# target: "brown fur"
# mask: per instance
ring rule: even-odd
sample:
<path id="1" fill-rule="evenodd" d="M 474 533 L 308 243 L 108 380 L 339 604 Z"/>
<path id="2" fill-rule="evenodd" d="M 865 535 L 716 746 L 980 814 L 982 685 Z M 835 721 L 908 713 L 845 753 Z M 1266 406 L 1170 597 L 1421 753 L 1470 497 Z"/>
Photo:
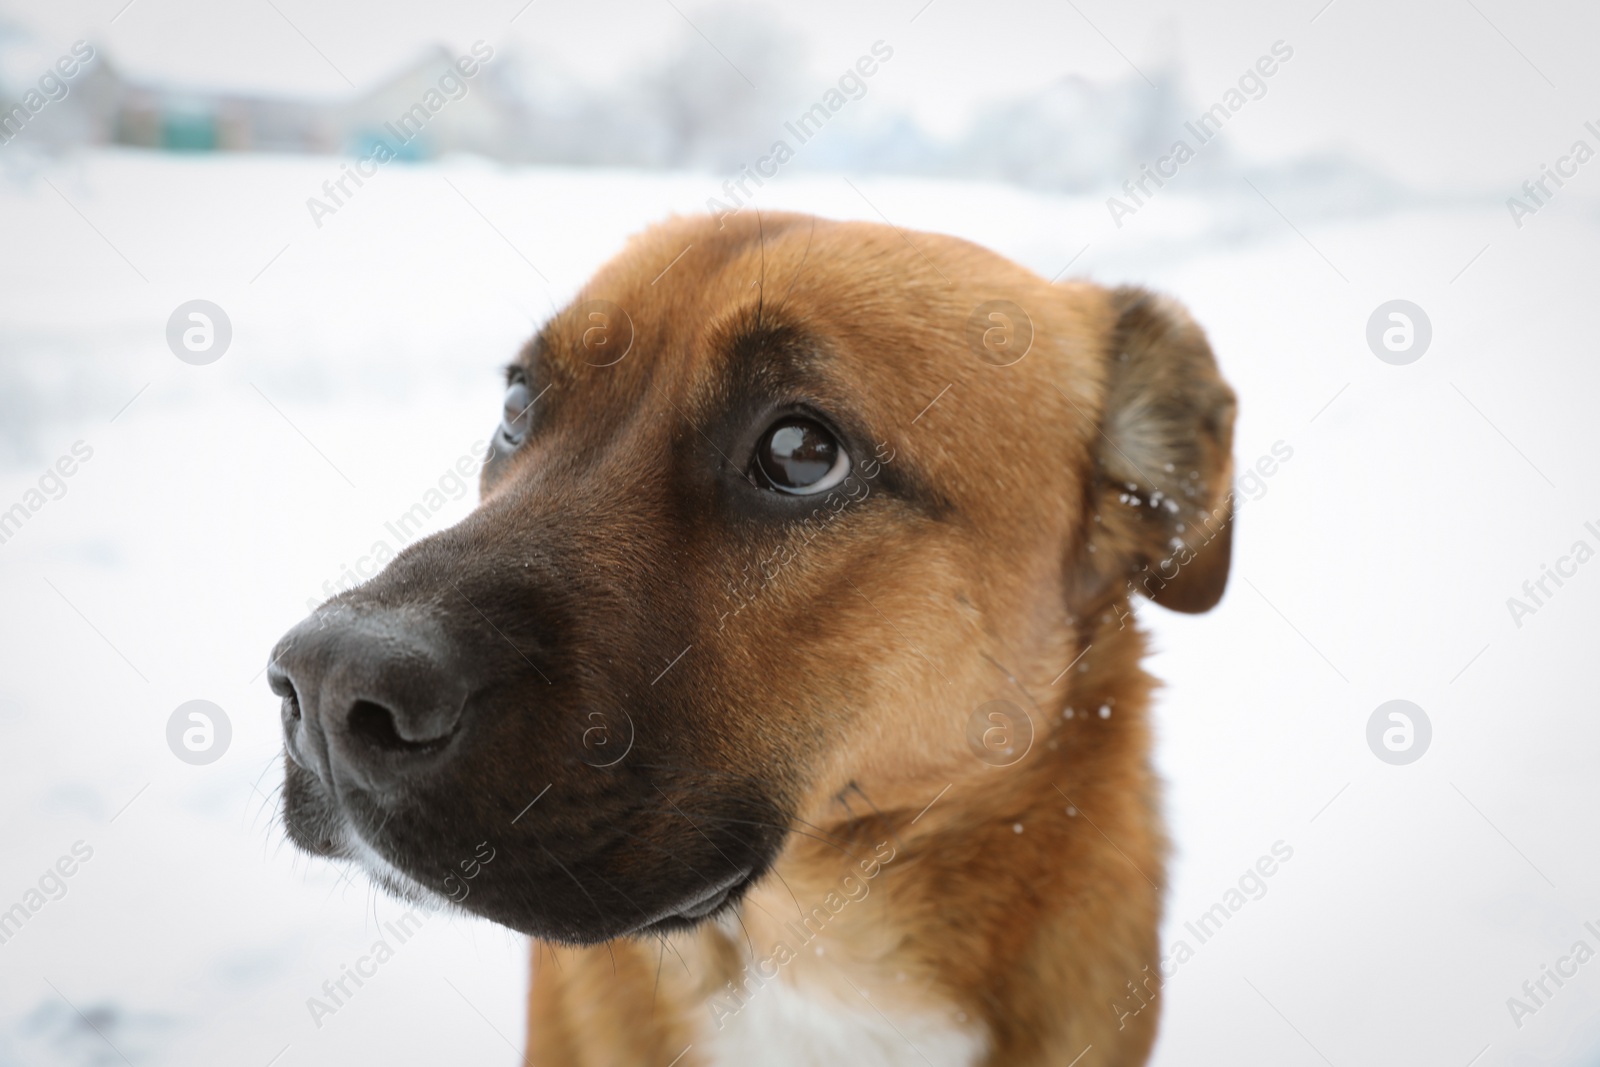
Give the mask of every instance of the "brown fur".
<path id="1" fill-rule="evenodd" d="M 1155 1037 L 1154 1009 L 1120 1022 L 1110 1006 L 1157 968 L 1165 847 L 1149 754 L 1149 679 L 1127 599 L 1138 591 L 1179 610 L 1206 610 L 1220 597 L 1227 574 L 1233 402 L 1200 331 L 1176 305 L 1137 291 L 1047 282 L 989 252 L 955 239 L 871 225 L 772 217 L 674 220 L 637 237 L 580 295 L 624 307 L 636 333 L 628 358 L 605 368 L 581 359 L 583 323 L 564 311 L 524 358 L 553 384 L 551 434 L 637 498 L 568 496 L 561 507 L 606 536 L 591 543 L 597 574 L 671 564 L 658 580 L 683 584 L 673 624 L 692 647 L 672 682 L 702 706 L 716 737 L 705 745 L 710 766 L 777 782 L 795 816 L 776 863 L 723 921 L 664 935 L 571 948 L 536 942 L 528 1037 L 531 1062 L 580 1066 L 697 1063 L 728 985 L 854 870 L 868 894 L 840 909 L 817 940 L 778 976 L 851 1006 L 942 1013 L 986 1032 L 992 1065 L 1065 1064 L 1092 1043 L 1097 1064 L 1142 1064 Z M 714 438 L 733 360 L 754 377 L 793 327 L 808 337 L 799 360 L 822 368 L 804 389 L 818 409 L 848 411 L 889 457 L 877 486 L 812 537 L 763 527 L 735 539 L 712 521 L 684 520 L 679 538 L 662 541 L 657 516 L 699 506 L 651 490 L 664 438 L 675 456 Z M 1036 736 L 1025 759 L 991 767 L 967 747 L 967 723 L 981 704 L 1004 699 L 1027 711 Z M 973 308 L 995 298 L 1021 305 L 1033 324 L 1033 349 L 1004 368 L 978 358 L 966 340 Z M 512 510 L 560 456 L 544 444 L 505 461 L 485 479 L 485 509 Z M 869 880 L 858 873 L 880 845 L 894 856 Z M 751 583 L 750 566 L 787 557 L 774 576 Z M 677 638 L 655 650 L 645 680 L 677 650 Z"/>

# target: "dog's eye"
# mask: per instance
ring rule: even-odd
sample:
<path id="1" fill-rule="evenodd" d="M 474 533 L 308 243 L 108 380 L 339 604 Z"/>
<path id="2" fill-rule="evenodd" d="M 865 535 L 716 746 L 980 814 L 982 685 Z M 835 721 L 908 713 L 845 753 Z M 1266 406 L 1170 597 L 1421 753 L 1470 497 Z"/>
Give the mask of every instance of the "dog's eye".
<path id="1" fill-rule="evenodd" d="M 797 417 L 789 417 L 779 421 L 764 433 L 756 448 L 756 467 L 773 489 L 792 494 L 812 494 L 828 490 L 844 481 L 851 469 L 849 455 L 829 431 L 814 421 Z"/>
<path id="2" fill-rule="evenodd" d="M 527 435 L 531 426 L 533 397 L 526 383 L 520 380 L 515 380 L 508 385 L 504 400 L 503 414 L 500 430 L 507 442 L 513 446 L 520 445 Z"/>

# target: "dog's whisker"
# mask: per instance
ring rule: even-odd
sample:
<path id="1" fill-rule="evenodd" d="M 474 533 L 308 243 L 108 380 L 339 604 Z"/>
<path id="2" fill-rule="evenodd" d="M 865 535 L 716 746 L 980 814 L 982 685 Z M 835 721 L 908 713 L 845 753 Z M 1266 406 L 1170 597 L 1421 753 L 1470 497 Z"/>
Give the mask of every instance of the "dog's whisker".
<path id="1" fill-rule="evenodd" d="M 738 922 L 746 938 L 751 960 L 757 959 L 759 955 L 755 948 L 753 940 L 740 912 L 736 908 L 732 913 L 735 918 Z"/>
<path id="2" fill-rule="evenodd" d="M 770 822 L 741 819 L 709 813 L 702 813 L 701 818 L 721 823 L 767 827 L 784 831 L 808 838 L 834 849 L 850 859 L 857 860 L 861 858 L 859 853 L 852 852 L 825 838 L 808 832 Z"/>
<path id="3" fill-rule="evenodd" d="M 282 798 L 283 783 L 279 782 L 269 793 L 263 794 L 256 790 L 254 794 L 262 798 L 255 812 L 251 817 L 250 828 L 255 829 L 264 812 L 268 815 L 268 821 L 263 829 L 269 833 L 276 822 L 276 818 Z"/>
<path id="4" fill-rule="evenodd" d="M 274 768 L 277 763 L 282 751 L 281 747 L 280 750 L 268 758 L 261 772 L 257 775 L 256 779 L 252 782 L 251 791 L 253 795 L 261 795 L 260 790 L 261 779 Z M 281 781 L 278 786 L 281 788 Z"/>
<path id="5" fill-rule="evenodd" d="M 616 830 L 624 836 L 637 842 L 643 847 L 667 857 L 692 874 L 708 886 L 715 884 L 714 880 L 710 878 L 685 860 L 677 853 L 661 846 L 637 834 L 632 833 L 618 826 Z"/>
<path id="6" fill-rule="evenodd" d="M 599 912 L 599 907 L 582 883 L 543 843 L 535 834 L 535 841 L 544 852 L 579 888 Z M 597 873 L 590 872 L 600 883 L 618 895 L 636 910 L 646 922 L 650 922 L 650 915 L 627 894 Z M 605 919 L 603 912 L 599 914 L 603 923 Z"/>
<path id="7" fill-rule="evenodd" d="M 797 897 L 782 873 L 774 867 L 771 872 L 784 887 L 790 896 L 797 910 L 797 915 L 803 917 L 805 913 L 799 902 Z"/>
<path id="8" fill-rule="evenodd" d="M 864 791 L 857 781 L 853 779 L 850 784 L 850 788 L 860 795 L 882 823 L 887 831 L 895 840 L 902 852 L 906 851 L 905 844 L 896 831 L 893 824 Z"/>
<path id="9" fill-rule="evenodd" d="M 825 828 L 795 816 L 791 816 L 793 822 L 816 832 L 806 833 L 791 826 L 786 826 L 770 821 L 758 821 L 744 820 L 750 825 L 766 826 L 790 832 L 802 833 L 806 836 L 817 837 L 818 841 L 831 837 L 835 848 L 841 847 L 836 842 L 850 842 L 850 838 L 835 834 Z M 723 800 L 747 801 L 748 798 L 741 794 L 711 790 L 700 787 L 688 786 L 681 783 L 673 783 L 673 789 L 683 790 L 697 796 Z M 735 821 L 730 816 L 714 816 L 722 821 Z"/>
<path id="10" fill-rule="evenodd" d="M 671 950 L 678 959 L 683 968 L 685 973 L 692 978 L 694 977 L 694 972 L 681 952 L 673 941 L 672 936 L 663 932 L 660 936 L 664 945 Z"/>
<path id="11" fill-rule="evenodd" d="M 806 827 L 813 827 L 816 832 L 765 820 L 742 819 L 732 816 L 722 815 L 710 812 L 703 812 L 701 817 L 731 824 L 767 827 L 809 838 L 833 848 L 842 854 L 855 858 L 859 858 L 857 854 L 838 842 L 849 840 L 798 818 L 794 820 Z"/>
<path id="12" fill-rule="evenodd" d="M 756 217 L 759 237 L 760 259 L 760 272 L 758 282 L 758 300 L 756 322 L 757 330 L 763 328 L 764 297 L 764 286 L 766 266 L 766 242 L 764 228 L 764 221 L 760 209 L 756 209 Z"/>
<path id="13" fill-rule="evenodd" d="M 652 1011 L 656 1007 L 658 999 L 660 982 L 666 947 L 666 941 L 664 935 L 657 934 L 657 939 L 659 943 L 658 964 L 655 976 L 652 997 Z"/>
<path id="14" fill-rule="evenodd" d="M 552 853 L 535 834 L 534 840 L 536 844 L 579 889 L 590 902 L 595 909 L 597 915 L 604 922 L 604 914 L 588 890 L 570 869 Z"/>
<path id="15" fill-rule="evenodd" d="M 739 772 L 713 768 L 704 768 L 691 765 L 676 765 L 657 763 L 640 764 L 642 769 L 658 769 L 683 772 L 710 777 L 729 777 L 747 781 L 759 787 L 762 783 L 754 776 Z M 849 839 L 832 833 L 823 827 L 795 816 L 790 816 L 794 821 L 821 834 L 832 837 L 839 841 L 848 841 Z M 739 800 L 746 799 L 738 793 L 714 792 L 697 786 L 699 792 L 703 795 Z M 684 788 L 675 783 L 674 788 Z M 777 825 L 771 823 L 765 825 Z"/>
<path id="16" fill-rule="evenodd" d="M 666 799 L 676 813 L 680 815 L 687 822 L 728 862 L 730 868 L 737 869 L 741 866 L 735 863 L 685 812 L 662 791 L 657 786 L 657 791 Z M 756 901 L 757 906 L 761 908 L 769 917 L 776 921 L 776 916 L 772 916 L 770 912 Z M 752 943 L 752 952 L 754 951 Z"/>
<path id="17" fill-rule="evenodd" d="M 816 217 L 812 216 L 807 239 L 801 259 L 778 307 L 785 307 L 795 284 L 803 274 L 808 260 L 816 227 Z"/>
<path id="18" fill-rule="evenodd" d="M 846 786 L 846 790 L 842 790 L 834 796 L 834 802 L 843 807 L 850 820 L 854 821 L 858 818 L 851 807 L 849 798 L 845 795 L 848 789 Z"/>

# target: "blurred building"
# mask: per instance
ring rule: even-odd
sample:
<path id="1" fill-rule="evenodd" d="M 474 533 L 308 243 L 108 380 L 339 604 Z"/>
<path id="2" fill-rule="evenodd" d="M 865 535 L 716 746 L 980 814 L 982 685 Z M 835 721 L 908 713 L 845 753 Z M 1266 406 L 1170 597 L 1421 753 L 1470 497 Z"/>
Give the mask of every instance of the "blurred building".
<path id="1" fill-rule="evenodd" d="M 609 86 L 594 86 L 561 69 L 558 61 L 503 46 L 472 77 L 440 90 L 455 57 L 439 46 L 373 87 L 344 96 L 314 98 L 180 87 L 126 75 L 103 49 L 71 82 L 69 94 L 27 119 L 19 140 L 51 152 L 83 144 L 116 144 L 170 152 L 266 152 L 367 155 L 382 142 L 394 158 L 421 161 L 460 151 L 512 163 L 691 170 L 734 176 L 790 137 L 789 126 L 835 92 L 835 79 L 814 79 L 793 36 L 752 14 L 726 9 L 704 20 L 729 62 L 707 62 L 703 40 L 687 34 L 650 63 Z M 795 170 L 864 172 L 997 181 L 1046 191 L 1121 195 L 1188 132 L 1214 99 L 1199 104 L 1183 91 L 1181 72 L 1170 60 L 1119 80 L 1093 82 L 1067 74 L 1018 97 L 990 102 L 955 136 L 933 137 L 902 110 L 881 105 L 871 82 L 860 83 L 821 134 L 788 143 Z M 1247 170 L 1259 188 L 1292 190 L 1299 209 L 1314 215 L 1398 202 L 1403 192 L 1385 176 L 1346 156 L 1309 157 L 1256 168 L 1239 159 L 1225 137 L 1192 139 L 1197 155 L 1183 169 L 1180 187 L 1256 195 L 1238 180 Z M 50 65 L 30 41 L 23 62 L 7 52 L 8 28 L 0 23 L 0 120 Z M 0 165 L 13 157 L 0 134 Z M 762 87 L 759 93 L 741 71 L 754 71 Z"/>
<path id="2" fill-rule="evenodd" d="M 451 92 L 441 91 L 441 80 L 452 74 L 452 56 L 439 46 L 376 87 L 346 99 L 319 100 L 179 88 L 128 78 L 102 50 L 69 83 L 69 92 L 28 123 L 23 135 L 39 145 L 114 144 L 177 152 L 367 153 L 381 139 L 401 158 L 430 158 L 451 152 L 503 155 L 506 144 L 515 143 L 520 116 L 483 67 L 475 77 L 447 80 Z M 7 112 L 31 85 L 9 70 L 0 90 Z M 428 116 L 414 136 L 397 135 L 401 120 L 420 105 Z M 429 111 L 424 100 L 443 100 L 437 111 Z"/>

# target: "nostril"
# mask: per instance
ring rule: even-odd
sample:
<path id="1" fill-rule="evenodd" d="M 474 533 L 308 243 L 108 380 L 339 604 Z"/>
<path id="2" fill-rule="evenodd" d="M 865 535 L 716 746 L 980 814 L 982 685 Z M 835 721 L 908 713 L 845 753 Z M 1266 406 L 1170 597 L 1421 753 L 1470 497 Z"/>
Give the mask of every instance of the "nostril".
<path id="1" fill-rule="evenodd" d="M 288 673 L 274 660 L 268 665 L 267 678 L 269 689 L 284 700 L 284 708 L 291 720 L 299 721 L 301 717 L 301 710 L 298 692 Z"/>
<path id="2" fill-rule="evenodd" d="M 346 727 L 349 734 L 377 748 L 388 751 L 414 753 L 423 753 L 435 750 L 449 740 L 448 736 L 418 741 L 410 741 L 401 736 L 397 728 L 394 714 L 384 706 L 368 700 L 357 700 L 351 708 L 346 721 Z"/>
<path id="3" fill-rule="evenodd" d="M 307 619 L 285 636 L 273 650 L 266 672 L 270 688 L 281 698 L 281 725 L 288 757 L 332 785 L 337 781 L 380 788 L 395 785 L 410 775 L 423 773 L 452 750 L 464 717 L 469 683 L 455 668 L 454 646 L 439 622 L 430 616 L 368 608 L 362 612 Z"/>

